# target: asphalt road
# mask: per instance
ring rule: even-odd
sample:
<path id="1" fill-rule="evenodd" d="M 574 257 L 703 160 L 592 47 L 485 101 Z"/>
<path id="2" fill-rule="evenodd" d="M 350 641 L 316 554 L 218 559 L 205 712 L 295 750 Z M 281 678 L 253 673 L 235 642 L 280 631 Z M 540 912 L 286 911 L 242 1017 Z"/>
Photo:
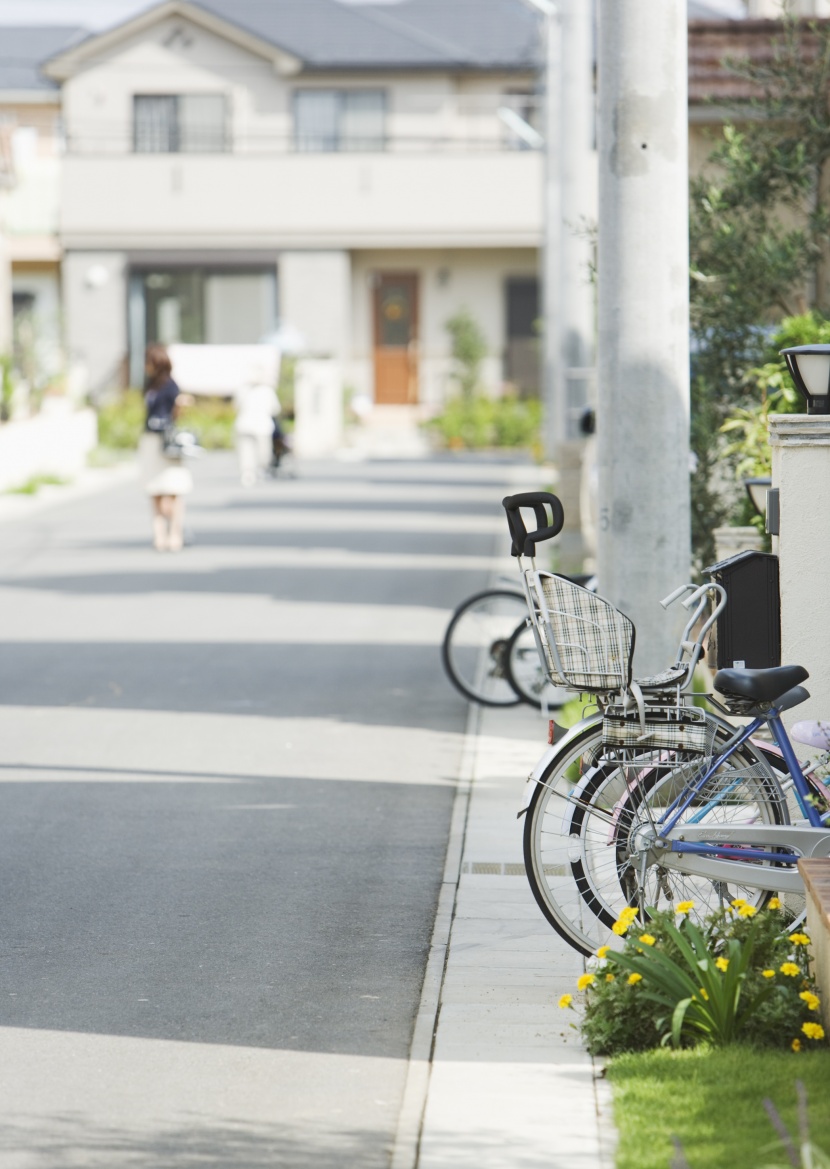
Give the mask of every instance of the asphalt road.
<path id="1" fill-rule="evenodd" d="M 388 1165 L 443 864 L 467 707 L 441 675 L 437 647 L 451 607 L 486 581 L 489 554 L 507 541 L 499 506 L 508 467 L 486 459 L 307 465 L 300 478 L 240 489 L 232 457 L 219 455 L 201 462 L 188 516 L 195 542 L 177 557 L 150 550 L 148 503 L 132 482 L 0 527 L 0 1168 L 60 1169 L 64 1166 L 368 1167 Z"/>

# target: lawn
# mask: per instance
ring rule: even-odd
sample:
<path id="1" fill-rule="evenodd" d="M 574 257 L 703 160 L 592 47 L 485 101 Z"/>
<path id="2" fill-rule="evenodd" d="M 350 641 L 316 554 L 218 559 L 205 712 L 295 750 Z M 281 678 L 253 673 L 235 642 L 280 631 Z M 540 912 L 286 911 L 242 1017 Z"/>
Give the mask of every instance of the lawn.
<path id="1" fill-rule="evenodd" d="M 770 1097 L 798 1144 L 798 1128 L 795 1080 L 802 1079 L 808 1094 L 811 1141 L 830 1155 L 830 1108 L 827 1103 L 827 1086 L 830 1081 L 830 1051 L 825 1047 L 796 1054 L 734 1046 L 722 1049 L 666 1050 L 619 1056 L 612 1061 L 607 1072 L 614 1090 L 614 1113 L 620 1136 L 616 1169 L 669 1169 L 674 1152 L 672 1137 L 679 1137 L 690 1169 L 757 1169 L 761 1166 L 789 1166 L 789 1161 L 763 1108 L 763 1098 Z"/>

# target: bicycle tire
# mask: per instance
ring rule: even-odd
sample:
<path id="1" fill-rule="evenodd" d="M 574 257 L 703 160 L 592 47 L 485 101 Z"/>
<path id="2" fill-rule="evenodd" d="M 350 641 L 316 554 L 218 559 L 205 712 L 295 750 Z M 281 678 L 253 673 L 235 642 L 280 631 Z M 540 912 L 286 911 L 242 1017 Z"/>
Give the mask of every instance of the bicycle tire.
<path id="1" fill-rule="evenodd" d="M 505 657 L 507 646 L 518 625 L 523 625 L 527 615 L 527 603 L 523 594 L 515 590 L 498 588 L 484 590 L 468 598 L 454 611 L 446 630 L 441 649 L 443 666 L 451 682 L 466 698 L 481 705 L 497 707 L 519 706 L 523 699 L 506 678 Z"/>
<path id="2" fill-rule="evenodd" d="M 507 646 L 505 664 L 505 673 L 509 683 L 524 702 L 536 709 L 558 710 L 577 692 L 561 687 L 555 687 L 548 681 L 545 669 L 540 658 L 532 627 L 521 624 L 514 632 Z"/>
<path id="3" fill-rule="evenodd" d="M 632 787 L 630 774 L 622 772 L 618 762 L 602 754 L 602 722 L 598 716 L 550 761 L 534 791 L 525 818 L 523 843 L 526 871 L 533 895 L 548 922 L 574 948 L 586 956 L 613 937 L 611 928 L 623 907 L 640 902 L 660 908 L 660 892 L 669 905 L 686 899 L 696 902 L 695 916 L 702 916 L 714 906 L 710 886 L 718 903 L 743 895 L 750 904 L 761 905 L 771 895 L 765 891 L 711 882 L 672 871 L 670 879 L 656 873 L 666 884 L 649 900 L 655 890 L 646 888 L 642 895 L 627 858 L 627 843 L 649 808 L 649 797 L 667 777 L 676 776 L 681 757 L 668 760 L 643 751 L 629 765 L 643 772 Z M 768 778 L 759 793 L 766 797 L 756 801 L 759 813 L 770 823 L 787 822 L 786 803 L 776 779 Z M 748 743 L 733 757 L 745 767 L 757 764 L 762 756 Z M 714 715 L 717 724 L 716 741 L 725 742 L 734 728 Z"/>

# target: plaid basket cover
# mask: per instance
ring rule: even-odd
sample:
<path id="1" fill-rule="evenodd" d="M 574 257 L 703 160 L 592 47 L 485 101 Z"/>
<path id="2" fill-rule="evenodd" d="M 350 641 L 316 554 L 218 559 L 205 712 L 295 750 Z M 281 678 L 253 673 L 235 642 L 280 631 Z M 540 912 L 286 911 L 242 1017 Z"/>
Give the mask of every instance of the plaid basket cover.
<path id="1" fill-rule="evenodd" d="M 631 662 L 634 644 L 634 627 L 630 619 L 602 598 L 564 578 L 549 573 L 537 573 L 535 580 L 537 589 L 541 585 L 539 629 L 546 655 L 548 668 L 555 684 L 572 687 L 584 692 L 618 690 L 628 685 L 631 679 Z M 556 650 L 551 650 L 551 640 Z"/>
<path id="2" fill-rule="evenodd" d="M 606 707 L 603 718 L 603 744 L 608 749 L 628 748 L 685 751 L 711 756 L 717 724 L 713 719 L 709 719 L 701 708 L 693 707 L 671 707 L 664 710 L 647 709 L 645 715 L 645 733 L 637 710 L 626 711 L 620 704 Z"/>

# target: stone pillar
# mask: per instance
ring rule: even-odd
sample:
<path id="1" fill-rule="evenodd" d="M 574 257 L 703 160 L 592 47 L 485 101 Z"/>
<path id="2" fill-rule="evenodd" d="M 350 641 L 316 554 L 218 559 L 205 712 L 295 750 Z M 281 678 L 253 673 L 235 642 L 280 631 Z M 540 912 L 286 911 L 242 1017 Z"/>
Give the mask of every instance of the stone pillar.
<path id="1" fill-rule="evenodd" d="M 685 613 L 678 605 L 664 613 L 658 601 L 688 579 L 690 571 L 689 408 L 687 32 L 685 0 L 600 0 L 599 56 L 598 411 L 598 571 L 600 591 L 633 619 L 637 628 L 635 674 L 664 669 L 673 658 Z"/>
<path id="2" fill-rule="evenodd" d="M 812 698 L 789 714 L 789 721 L 830 718 L 830 540 L 827 536 L 830 513 L 830 415 L 771 415 L 769 422 L 773 458 L 772 483 L 780 492 L 780 526 L 778 544 L 781 608 L 782 664 L 802 664 L 811 674 L 806 685 Z"/>

